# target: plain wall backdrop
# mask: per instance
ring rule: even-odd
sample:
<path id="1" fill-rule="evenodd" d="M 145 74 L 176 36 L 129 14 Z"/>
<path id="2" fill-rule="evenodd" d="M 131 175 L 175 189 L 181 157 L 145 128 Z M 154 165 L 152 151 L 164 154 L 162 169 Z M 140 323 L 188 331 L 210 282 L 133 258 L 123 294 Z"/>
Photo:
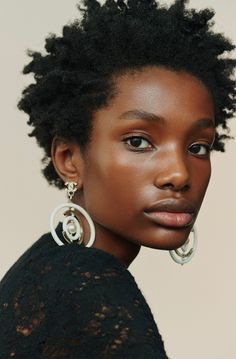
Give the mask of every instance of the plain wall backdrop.
<path id="1" fill-rule="evenodd" d="M 199 245 L 197 253 L 191 262 L 182 267 L 173 262 L 167 252 L 143 248 L 139 256 L 130 267 L 152 310 L 165 343 L 170 359 L 223 359 L 236 357 L 236 267 L 235 263 L 236 243 L 236 141 L 229 141 L 226 154 L 212 153 L 213 172 L 211 182 L 196 224 L 198 231 Z M 45 36 L 51 32 L 59 34 L 63 25 L 77 17 L 76 0 L 10 0 L 0 0 L 0 39 L 1 49 L 0 86 L 1 100 L 0 111 L 1 181 L 0 278 L 26 249 L 42 234 L 49 230 L 49 215 L 54 207 L 65 200 L 65 193 L 49 187 L 40 173 L 41 150 L 37 148 L 34 139 L 28 138 L 27 134 L 30 130 L 26 124 L 27 117 L 18 111 L 16 105 L 23 87 L 31 80 L 20 73 L 27 61 L 26 49 L 42 50 Z M 199 8 L 210 7 L 215 9 L 216 30 L 224 33 L 236 43 L 236 1 L 202 0 L 190 0 L 190 6 Z M 236 119 L 231 121 L 232 134 L 236 137 Z"/>

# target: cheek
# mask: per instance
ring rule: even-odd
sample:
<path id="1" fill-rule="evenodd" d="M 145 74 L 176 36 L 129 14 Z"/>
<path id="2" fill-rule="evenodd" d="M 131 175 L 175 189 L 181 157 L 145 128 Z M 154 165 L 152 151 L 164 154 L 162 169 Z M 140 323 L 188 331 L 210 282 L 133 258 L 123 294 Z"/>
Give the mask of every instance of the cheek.
<path id="1" fill-rule="evenodd" d="M 99 215 L 100 213 L 109 217 L 114 213 L 121 215 L 126 212 L 127 213 L 136 207 L 142 195 L 142 190 L 145 185 L 145 180 L 142 174 L 146 172 L 140 169 L 140 162 L 130 161 L 127 158 L 127 154 L 116 156 L 112 154 L 108 156 L 103 155 L 101 159 L 97 156 L 96 161 L 91 162 L 85 173 L 84 186 L 84 199 L 85 205 L 90 214 Z"/>
<path id="2" fill-rule="evenodd" d="M 192 171 L 192 189 L 198 196 L 200 200 L 202 200 L 204 196 L 208 186 L 210 180 L 211 174 L 211 162 L 206 160 L 207 161 L 199 161 L 197 165 L 195 165 Z"/>

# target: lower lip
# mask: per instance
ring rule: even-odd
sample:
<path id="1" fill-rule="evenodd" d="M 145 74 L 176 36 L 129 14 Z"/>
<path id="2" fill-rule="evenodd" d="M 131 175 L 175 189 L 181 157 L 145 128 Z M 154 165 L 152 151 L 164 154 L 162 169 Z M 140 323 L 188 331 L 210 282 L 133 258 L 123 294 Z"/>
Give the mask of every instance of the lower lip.
<path id="1" fill-rule="evenodd" d="M 145 212 L 146 216 L 150 218 L 151 220 L 157 224 L 168 227 L 172 227 L 177 228 L 185 227 L 191 224 L 193 220 L 193 214 L 187 213 L 177 212 L 179 213 L 173 212 Z"/>

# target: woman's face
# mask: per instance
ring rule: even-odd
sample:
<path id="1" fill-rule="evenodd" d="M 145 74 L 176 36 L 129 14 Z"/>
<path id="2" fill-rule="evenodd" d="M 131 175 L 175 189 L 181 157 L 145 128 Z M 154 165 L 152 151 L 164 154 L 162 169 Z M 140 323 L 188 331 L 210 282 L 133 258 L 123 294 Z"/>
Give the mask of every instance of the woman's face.
<path id="1" fill-rule="evenodd" d="M 201 205 L 211 174 L 210 154 L 209 150 L 213 142 L 215 133 L 213 101 L 205 86 L 195 77 L 185 72 L 176 72 L 160 67 L 148 67 L 139 71 L 115 77 L 116 94 L 106 107 L 97 111 L 94 115 L 91 140 L 85 152 L 82 179 L 83 186 L 79 196 L 80 202 L 87 210 L 93 219 L 100 237 L 105 241 L 114 240 L 130 241 L 134 243 L 160 249 L 173 249 L 182 245 L 187 239 Z"/>

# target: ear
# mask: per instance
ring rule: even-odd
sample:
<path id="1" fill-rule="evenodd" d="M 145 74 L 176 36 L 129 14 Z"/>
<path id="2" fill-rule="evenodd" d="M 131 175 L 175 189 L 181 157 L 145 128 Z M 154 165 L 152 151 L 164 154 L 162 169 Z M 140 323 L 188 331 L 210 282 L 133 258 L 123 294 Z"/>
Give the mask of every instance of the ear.
<path id="1" fill-rule="evenodd" d="M 66 140 L 56 137 L 53 140 L 51 148 L 51 156 L 54 167 L 60 178 L 65 182 L 69 181 L 78 183 L 78 189 L 81 189 L 83 184 L 83 177 L 84 159 L 79 146 L 72 142 L 67 142 Z"/>

